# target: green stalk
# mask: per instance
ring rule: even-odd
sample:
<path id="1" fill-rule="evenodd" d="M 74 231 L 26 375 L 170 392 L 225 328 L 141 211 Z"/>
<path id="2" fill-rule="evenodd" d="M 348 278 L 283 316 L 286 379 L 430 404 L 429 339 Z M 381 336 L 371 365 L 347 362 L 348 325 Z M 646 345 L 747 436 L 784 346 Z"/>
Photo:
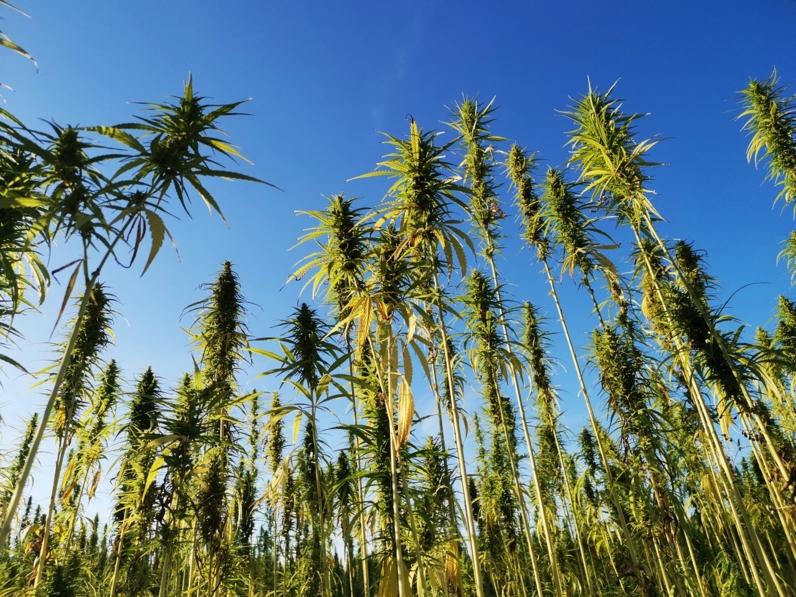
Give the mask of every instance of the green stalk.
<path id="1" fill-rule="evenodd" d="M 355 457 L 355 469 L 357 476 L 357 488 L 360 507 L 360 546 L 362 554 L 362 568 L 365 597 L 370 597 L 370 587 L 368 563 L 368 551 L 366 529 L 366 520 L 364 508 L 365 496 L 362 477 L 358 474 L 361 472 L 360 447 L 360 439 L 358 435 L 355 435 L 354 443 Z M 358 427 L 358 420 L 356 396 L 352 383 L 351 392 L 352 390 L 353 418 L 355 427 Z M 353 359 L 349 355 L 349 374 L 353 379 Z M 351 350 L 349 346 L 349 354 Z"/>
<path id="2" fill-rule="evenodd" d="M 61 470 L 66 453 L 66 447 L 61 440 L 58 442 L 58 451 L 49 501 L 48 509 L 43 530 L 42 542 L 33 586 L 35 590 L 41 581 L 45 565 L 49 551 L 49 539 L 50 531 L 60 477 Z"/>
<path id="3" fill-rule="evenodd" d="M 609 486 L 609 492 L 617 512 L 623 537 L 634 565 L 634 573 L 638 578 L 639 559 L 629 531 L 625 517 L 616 493 L 613 476 L 604 448 L 601 436 L 582 373 L 579 362 L 557 294 L 556 285 L 546 259 L 543 264 L 562 328 L 573 363 L 581 390 L 587 409 L 590 422 L 594 430 L 599 452 L 602 460 Z M 639 587 L 641 582 L 639 578 Z"/>
<path id="4" fill-rule="evenodd" d="M 524 339 L 528 350 L 531 354 L 531 361 L 532 379 L 539 381 L 543 374 L 547 378 L 547 372 L 536 368 L 542 366 L 541 362 L 535 363 L 536 359 L 533 357 L 530 333 L 531 323 L 535 323 L 535 308 L 529 303 L 525 303 L 525 310 L 526 330 Z M 559 464 L 561 468 L 566 495 L 566 500 L 563 500 L 563 506 L 567 508 L 567 501 L 574 507 L 575 503 L 573 491 L 571 487 L 564 456 L 564 450 L 561 446 L 558 434 L 554 432 L 555 446 Z M 583 573 L 586 579 L 587 589 L 592 590 L 592 577 L 587 560 L 581 529 L 573 510 L 572 517 L 574 526 L 574 530 L 578 543 L 579 554 Z M 535 333 L 535 344 L 541 349 L 541 338 Z M 528 433 L 527 425 L 525 425 L 526 442 L 530 444 L 530 437 Z M 551 417 L 547 424 L 555 424 L 555 418 Z M 540 393 L 544 390 L 537 384 L 537 392 Z M 538 490 L 541 504 L 541 486 Z M 524 409 L 520 401 L 521 413 Z M 551 403 L 555 397 L 550 396 Z"/>
<path id="5" fill-rule="evenodd" d="M 503 434 L 510 463 L 513 485 L 520 509 L 524 532 L 535 575 L 537 590 L 542 595 L 542 588 L 535 555 L 526 503 L 522 493 L 519 474 L 516 462 L 514 449 L 511 442 L 498 381 L 495 375 L 492 390 L 498 404 L 501 430 Z M 539 504 L 539 515 L 541 519 L 545 542 L 553 573 L 553 580 L 557 595 L 563 595 L 559 568 L 552 542 L 552 535 L 546 511 L 543 504 L 541 488 L 539 484 L 533 447 L 527 434 L 527 426 L 524 426 L 528 448 L 532 474 Z M 484 284 L 478 284 L 479 280 L 486 281 L 482 274 L 476 271 L 470 276 L 469 291 L 466 300 L 468 306 L 473 312 L 473 317 L 480 319 L 475 323 L 486 324 L 483 318 L 486 305 L 490 297 L 482 296 L 485 292 L 493 291 L 495 295 L 495 307 L 502 312 L 502 305 L 499 301 L 499 290 L 495 288 L 480 288 Z M 519 391 L 515 370 L 510 360 L 507 364 L 515 382 L 515 390 Z M 500 324 L 505 335 L 507 335 L 505 319 L 501 315 Z M 484 338 L 476 337 L 476 341 L 483 345 Z M 494 264 L 492 270 L 494 279 L 495 272 Z M 482 347 L 482 352 L 489 347 Z M 473 284 L 474 279 L 478 286 Z M 519 408 L 524 412 L 523 406 Z M 474 365 L 474 370 L 479 369 Z"/>
<path id="6" fill-rule="evenodd" d="M 6 510 L 6 514 L 0 532 L 0 551 L 4 551 L 8 543 L 8 539 L 12 522 L 20 502 L 32 468 L 56 401 L 57 396 L 63 383 L 79 333 L 80 326 L 87 307 L 92 290 L 99 276 L 101 266 L 93 274 L 86 285 L 78 310 L 72 330 L 59 366 L 57 375 L 31 445 L 29 453 L 19 477 L 13 494 Z M 112 247 L 121 239 L 121 233 L 116 239 Z M 110 252 L 104 256 L 107 260 Z"/>
<path id="7" fill-rule="evenodd" d="M 407 505 L 407 516 L 415 547 L 415 555 L 417 562 L 417 567 L 419 579 L 418 584 L 421 588 L 424 595 L 430 595 L 429 585 L 428 585 L 425 572 L 425 565 L 423 561 L 418 532 L 413 511 L 413 506 L 409 496 L 407 483 L 403 484 L 403 494 L 404 500 Z"/>
<path id="8" fill-rule="evenodd" d="M 273 550 L 273 593 L 274 597 L 278 596 L 277 595 L 278 564 L 278 553 L 277 530 L 277 522 L 276 518 L 277 510 L 275 507 L 274 511 L 273 532 L 273 541 L 274 545 Z"/>
<path id="9" fill-rule="evenodd" d="M 330 573 L 328 567 L 327 547 L 326 532 L 327 532 L 325 500 L 321 491 L 321 468 L 319 456 L 319 448 L 317 432 L 316 418 L 317 400 L 317 394 L 311 404 L 312 437 L 314 456 L 316 460 L 315 471 L 315 477 L 316 489 L 318 497 L 318 511 L 320 519 L 317 524 L 319 524 L 321 529 L 320 535 L 322 546 L 321 552 L 322 558 L 322 570 L 325 592 L 327 597 L 332 597 Z"/>
<path id="10" fill-rule="evenodd" d="M 483 108 L 479 107 L 477 101 L 465 98 L 462 103 L 457 105 L 454 112 L 457 119 L 452 125 L 461 135 L 467 153 L 465 179 L 470 179 L 472 199 L 471 206 L 472 218 L 481 237 L 483 246 L 482 253 L 490 268 L 500 322 L 505 342 L 504 346 L 509 355 L 508 365 L 519 410 L 535 488 L 540 505 L 540 511 L 547 549 L 552 568 L 556 595 L 563 595 L 561 573 L 552 543 L 550 523 L 542 503 L 541 488 L 538 481 L 535 453 L 531 442 L 516 370 L 512 358 L 512 351 L 494 256 L 500 249 L 496 239 L 502 214 L 493 187 L 488 151 L 483 147 L 484 143 L 496 142 L 503 139 L 490 134 L 488 129 L 494 109 L 491 102 Z M 525 504 L 519 485 L 518 471 L 510 450 L 512 472 L 517 488 L 517 496 L 525 524 L 529 553 L 533 552 Z M 503 420 L 504 433 L 508 434 Z M 504 416 L 501 403 L 501 419 Z M 541 593 L 541 586 L 536 588 Z"/>
<path id="11" fill-rule="evenodd" d="M 371 340 L 370 344 L 374 363 L 377 363 L 378 379 L 385 396 L 385 407 L 388 413 L 390 450 L 390 472 L 393 514 L 393 522 L 394 552 L 397 569 L 399 597 L 412 597 L 406 594 L 408 588 L 403 581 L 402 573 L 406 568 L 404 561 L 400 529 L 400 496 L 398 488 L 398 453 L 399 449 L 394 420 L 395 414 L 393 379 L 398 374 L 392 361 L 395 357 L 393 346 L 393 335 L 391 321 L 386 321 L 381 324 L 386 335 L 386 358 L 380 358 Z M 386 362 L 387 366 L 386 371 L 381 371 L 379 364 Z M 383 384 L 386 377 L 386 388 Z"/>
<path id="12" fill-rule="evenodd" d="M 513 362 L 509 360 L 508 365 L 521 420 L 524 438 L 528 452 L 529 462 L 535 491 L 539 500 L 540 511 L 546 544 L 552 567 L 557 595 L 565 595 L 560 569 L 552 543 L 549 520 L 542 503 L 542 492 L 538 477 L 535 452 L 530 438 L 529 429 L 519 385 L 519 375 L 514 366 Z M 495 286 L 501 324 L 504 337 L 506 349 L 511 358 L 512 349 L 499 287 L 497 283 L 497 271 L 493 259 L 489 259 L 492 272 L 492 279 Z M 585 566 L 585 558 L 580 533 L 576 528 L 579 551 Z M 585 568 L 587 586 L 591 588 L 591 582 L 588 572 Z M 561 459 L 561 452 L 559 448 L 559 459 Z M 520 495 L 521 504 L 525 504 Z M 516 470 L 516 466 L 512 461 L 512 465 Z M 563 472 L 563 460 L 561 463 Z"/>
<path id="13" fill-rule="evenodd" d="M 463 498 L 465 503 L 464 512 L 473 564 L 474 580 L 478 597 L 484 597 L 483 583 L 481 574 L 476 531 L 472 511 L 472 502 L 469 490 L 467 471 L 459 419 L 459 412 L 455 397 L 456 396 L 453 371 L 448 345 L 448 337 L 440 295 L 440 288 L 436 269 L 433 273 L 433 281 L 439 327 L 443 349 L 448 390 L 452 399 L 450 415 L 453 429 L 462 488 Z"/>
<path id="14" fill-rule="evenodd" d="M 162 556 L 161 567 L 161 573 L 160 584 L 158 592 L 158 597 L 166 597 L 170 578 L 172 555 L 172 547 L 170 542 L 164 549 L 164 552 Z M 176 497 L 175 502 L 176 504 Z"/>
<path id="15" fill-rule="evenodd" d="M 452 484 L 452 480 L 449 464 L 449 455 L 446 445 L 442 410 L 443 408 L 443 398 L 439 392 L 439 384 L 436 360 L 436 356 L 438 352 L 433 340 L 434 334 L 429 331 L 429 338 L 432 338 L 430 349 L 432 355 L 428 362 L 431 375 L 431 383 L 437 409 L 437 416 L 441 450 L 444 455 L 443 459 L 444 477 L 446 482 L 447 496 L 448 514 L 452 532 L 458 537 L 460 536 L 458 521 L 458 517 L 456 513 L 455 493 Z M 444 586 L 444 593 L 446 597 L 448 594 L 447 581 Z M 456 395 L 450 397 L 451 405 L 456 399 Z M 534 559 L 533 563 L 535 568 L 536 563 Z"/>
<path id="16" fill-rule="evenodd" d="M 542 263 L 555 305 L 586 406 L 591 426 L 594 431 L 601 459 L 603 463 L 611 497 L 619 519 L 623 540 L 627 547 L 633 563 L 634 573 L 639 582 L 639 587 L 643 590 L 639 573 L 639 560 L 617 495 L 613 477 L 595 416 L 580 366 L 557 293 L 555 281 L 548 263 L 549 241 L 543 232 L 539 200 L 532 192 L 529 171 L 530 161 L 518 146 L 514 146 L 510 152 L 508 166 L 510 175 L 517 188 L 517 200 L 525 226 L 524 238 L 529 245 L 536 248 L 538 258 Z"/>
<path id="17" fill-rule="evenodd" d="M 126 518 L 124 519 L 121 525 L 121 532 L 118 539 L 115 563 L 109 592 L 109 597 L 115 597 L 121 568 L 121 557 L 126 529 L 127 529 Z"/>
<path id="18" fill-rule="evenodd" d="M 78 360 L 70 366 L 65 377 L 66 385 L 64 391 L 59 393 L 63 421 L 56 420 L 56 432 L 58 439 L 58 444 L 56 461 L 47 513 L 44 526 L 42 544 L 40 549 L 38 565 L 34 582 L 34 588 L 38 586 L 42 579 L 49 551 L 49 538 L 63 465 L 77 425 L 76 417 L 79 402 L 87 388 L 87 379 L 92 376 L 91 368 L 96 364 L 100 352 L 111 340 L 105 326 L 110 324 L 111 318 L 109 306 L 111 299 L 98 284 L 90 295 L 87 308 L 89 315 L 79 327 L 74 349 L 79 356 Z"/>

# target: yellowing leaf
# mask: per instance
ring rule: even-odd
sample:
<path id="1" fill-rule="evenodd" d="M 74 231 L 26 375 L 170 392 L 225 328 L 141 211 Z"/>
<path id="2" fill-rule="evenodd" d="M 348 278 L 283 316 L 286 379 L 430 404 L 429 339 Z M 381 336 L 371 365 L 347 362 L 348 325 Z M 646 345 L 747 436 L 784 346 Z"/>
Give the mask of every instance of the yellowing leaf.
<path id="1" fill-rule="evenodd" d="M 101 479 L 101 471 L 99 467 L 95 472 L 89 486 L 87 494 L 88 498 L 91 499 L 95 496 L 97 489 Z"/>
<path id="2" fill-rule="evenodd" d="M 161 456 L 155 460 L 151 466 L 147 476 L 144 488 L 142 495 L 146 495 L 151 485 L 155 480 L 160 470 L 165 464 L 165 459 Z"/>
<path id="3" fill-rule="evenodd" d="M 301 425 L 302 417 L 302 412 L 298 411 L 294 420 L 293 429 L 293 443 L 296 443 L 300 429 Z"/>
<path id="4" fill-rule="evenodd" d="M 451 541 L 448 548 L 445 565 L 445 572 L 448 581 L 451 585 L 455 594 L 458 594 L 461 584 L 460 563 L 458 542 L 454 541 Z"/>
<path id="5" fill-rule="evenodd" d="M 331 375 L 325 373 L 321 378 L 318 383 L 317 390 L 317 395 L 321 395 L 325 393 L 332 379 Z"/>
<path id="6" fill-rule="evenodd" d="M 411 427 L 415 411 L 413 397 L 409 383 L 404 379 L 402 379 L 399 391 L 398 418 L 398 442 L 400 446 L 405 446 L 411 433 Z"/>
<path id="7" fill-rule="evenodd" d="M 377 597 L 394 597 L 399 594 L 398 587 L 397 569 L 392 558 L 388 557 L 383 561 Z"/>
<path id="8" fill-rule="evenodd" d="M 416 330 L 417 320 L 417 314 L 410 310 L 408 321 L 408 329 L 406 339 L 407 344 L 411 344 Z"/>
<path id="9" fill-rule="evenodd" d="M 402 346 L 402 353 L 404 373 L 404 377 L 407 383 L 411 385 L 413 377 L 413 368 L 411 356 L 408 346 L 405 342 Z"/>

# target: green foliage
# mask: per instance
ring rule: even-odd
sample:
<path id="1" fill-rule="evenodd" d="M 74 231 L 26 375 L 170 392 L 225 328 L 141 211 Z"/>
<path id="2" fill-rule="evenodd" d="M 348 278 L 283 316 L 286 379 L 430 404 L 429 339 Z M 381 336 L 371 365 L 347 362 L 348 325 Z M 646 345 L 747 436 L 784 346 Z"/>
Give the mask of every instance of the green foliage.
<path id="1" fill-rule="evenodd" d="M 117 363 L 101 359 L 112 338 L 114 299 L 99 281 L 104 266 L 129 245 L 133 262 L 150 236 L 146 271 L 168 234 L 162 217 L 171 201 L 187 209 L 197 192 L 212 210 L 219 207 L 201 183 L 207 177 L 251 178 L 218 168 L 218 156 L 241 157 L 220 138 L 219 121 L 241 105 L 208 106 L 189 83 L 174 103 L 146 104 L 147 115 L 129 124 L 81 129 L 56 125 L 36 133 L 15 122 L 0 129 L 0 324 L 9 335 L 15 318 L 46 290 L 50 274 L 38 254 L 56 240 L 80 246 L 82 256 L 72 264 L 62 309 L 82 290 L 59 365 L 49 368 L 50 401 L 41 417 L 31 419 L 16 448 L 1 450 L 3 533 L 0 545 L 0 595 L 130 595 L 388 597 L 652 596 L 787 595 L 796 578 L 796 531 L 791 514 L 796 496 L 796 366 L 796 304 L 780 297 L 774 330 L 751 333 L 717 307 L 720 288 L 708 273 L 705 255 L 688 242 L 660 238 L 647 173 L 654 140 L 635 140 L 636 115 L 625 115 L 613 94 L 589 90 L 566 114 L 575 125 L 569 139 L 578 181 L 565 170 L 548 169 L 537 196 L 533 155 L 512 144 L 506 158 L 507 190 L 496 171 L 493 104 L 465 97 L 451 111 L 456 138 L 446 145 L 411 121 L 408 138 L 387 137 L 391 152 L 368 177 L 392 178 L 384 202 L 371 211 L 342 195 L 331 196 L 324 211 L 305 212 L 314 222 L 299 243 L 316 243 L 291 277 L 307 279 L 320 305 L 300 301 L 265 349 L 251 346 L 240 278 L 226 261 L 202 300 L 189 306 L 194 369 L 172 388 L 148 367 L 136 380 L 125 380 Z M 495 258 L 503 246 L 503 193 L 513 191 L 523 235 L 542 267 L 590 423 L 572 438 L 557 386 L 569 366 L 553 369 L 553 341 L 540 303 L 511 308 Z M 588 369 L 568 326 L 553 269 L 560 263 L 586 293 L 596 321 Z M 41 506 L 23 497 L 46 428 L 55 431 L 55 464 L 50 501 Z M 768 160 L 772 178 L 787 185 L 786 143 L 770 141 L 771 124 L 749 111 L 755 156 Z M 602 229 L 607 218 L 629 225 L 634 272 L 626 275 L 602 253 L 615 246 Z M 255 354 L 272 360 L 264 382 L 274 387 L 269 410 L 260 412 L 260 392 L 245 392 L 237 381 Z M 787 132 L 791 109 L 773 77 L 767 84 L 773 123 Z M 99 489 L 112 484 L 110 525 L 90 516 Z M 477 267 L 464 273 L 476 234 L 481 244 Z M 121 153 L 106 153 L 97 137 L 121 144 Z M 452 151 L 461 151 L 461 167 L 447 161 Z M 781 255 L 793 262 L 790 244 Z"/>
<path id="2" fill-rule="evenodd" d="M 648 198 L 644 184 L 651 178 L 643 171 L 646 167 L 659 165 L 646 159 L 646 155 L 659 141 L 650 139 L 637 142 L 634 136 L 636 121 L 644 115 L 637 114 L 625 114 L 621 112 L 622 101 L 611 97 L 613 85 L 606 93 L 591 89 L 569 110 L 562 113 L 572 121 L 575 127 L 570 133 L 569 144 L 573 150 L 569 162 L 576 164 L 580 172 L 580 180 L 585 182 L 584 191 L 590 191 L 599 198 L 599 202 L 617 214 L 620 220 L 636 224 L 641 222 L 645 213 L 654 211 Z"/>
<path id="3" fill-rule="evenodd" d="M 751 79 L 746 89 L 740 92 L 742 96 L 741 101 L 743 110 L 738 118 L 747 118 L 742 130 L 748 130 L 751 138 L 747 151 L 748 162 L 754 160 L 756 165 L 763 161 L 767 162 L 768 171 L 767 178 L 782 188 L 776 199 L 782 198 L 787 206 L 796 200 L 796 117 L 794 113 L 794 97 L 786 97 L 787 87 L 779 85 L 776 69 L 768 79 Z"/>
<path id="4" fill-rule="evenodd" d="M 546 259 L 550 249 L 549 242 L 544 233 L 544 225 L 540 201 L 534 190 L 532 174 L 535 164 L 535 155 L 529 155 L 515 143 L 510 149 L 506 164 L 507 171 L 516 191 L 515 202 L 518 208 L 523 231 L 522 238 L 531 246 L 536 248 L 539 260 Z"/>

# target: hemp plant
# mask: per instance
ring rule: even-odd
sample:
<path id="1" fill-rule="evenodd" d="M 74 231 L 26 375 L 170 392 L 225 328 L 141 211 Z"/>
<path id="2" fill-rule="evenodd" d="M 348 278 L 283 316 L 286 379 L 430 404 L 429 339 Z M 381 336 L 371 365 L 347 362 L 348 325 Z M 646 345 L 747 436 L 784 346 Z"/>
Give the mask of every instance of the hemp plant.
<path id="1" fill-rule="evenodd" d="M 29 234 L 42 240 L 63 237 L 67 244 L 73 240 L 80 248 L 80 256 L 64 268 L 71 268 L 63 303 L 64 307 L 73 290 L 82 284 L 82 297 L 28 457 L 0 528 L 0 550 L 6 543 L 13 519 L 66 375 L 93 291 L 106 265 L 113 260 L 128 267 L 137 259 L 149 233 L 151 246 L 143 268 L 144 273 L 156 257 L 169 233 L 163 218 L 175 199 L 188 214 L 191 193 L 197 194 L 211 211 L 219 211 L 219 204 L 203 183 L 208 179 L 221 178 L 263 182 L 251 176 L 225 168 L 219 161 L 220 157 L 245 159 L 236 148 L 221 138 L 220 120 L 237 114 L 242 101 L 213 106 L 195 92 L 190 78 L 176 102 L 145 104 L 146 115 L 131 123 L 83 128 L 51 126 L 51 132 L 34 131 L 19 123 L 3 123 L 4 147 L 0 160 L 5 161 L 17 154 L 26 155 L 28 176 L 33 176 L 36 185 L 27 184 L 21 196 L 13 186 L 4 187 L 0 201 L 3 207 L 16 209 L 35 208 L 38 212 Z M 121 145 L 121 152 L 105 153 L 98 139 L 112 140 Z M 131 250 L 130 258 L 124 258 L 121 250 L 126 245 Z"/>

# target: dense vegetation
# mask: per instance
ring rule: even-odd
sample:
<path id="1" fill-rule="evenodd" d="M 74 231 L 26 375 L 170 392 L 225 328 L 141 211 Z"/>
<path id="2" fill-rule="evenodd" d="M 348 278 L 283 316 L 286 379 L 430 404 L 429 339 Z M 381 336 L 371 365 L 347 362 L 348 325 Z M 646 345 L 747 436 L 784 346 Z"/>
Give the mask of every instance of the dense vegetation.
<path id="1" fill-rule="evenodd" d="M 218 155 L 242 157 L 217 135 L 219 122 L 240 104 L 207 105 L 189 82 L 175 103 L 155 104 L 133 124 L 33 131 L 4 110 L 0 130 L 0 318 L 6 342 L 13 342 L 21 313 L 46 295 L 51 274 L 41 256 L 55 240 L 83 247 L 83 257 L 72 264 L 61 313 L 75 311 L 55 364 L 38 380 L 50 393 L 45 411 L 32 417 L 17 446 L 0 452 L 0 595 L 71 595 L 476 596 L 582 595 L 695 596 L 793 595 L 796 578 L 796 302 L 780 297 L 775 330 L 752 333 L 725 313 L 698 247 L 660 237 L 649 184 L 653 141 L 635 138 L 636 115 L 623 113 L 614 93 L 590 89 L 564 113 L 571 120 L 569 168 L 539 170 L 536 156 L 492 133 L 494 107 L 465 97 L 450 113 L 451 142 L 411 121 L 407 137 L 387 137 L 391 152 L 366 177 L 388 177 L 387 197 L 373 208 L 342 195 L 330 196 L 325 210 L 308 212 L 307 254 L 291 277 L 306 285 L 314 300 L 285 315 L 276 338 L 251 338 L 240 281 L 228 261 L 191 310 L 194 369 L 179 380 L 163 380 L 151 368 L 135 379 L 124 379 L 123 365 L 102 357 L 112 338 L 116 299 L 102 280 L 106 264 L 144 259 L 146 271 L 168 235 L 164 218 L 176 204 L 188 211 L 190 194 L 219 210 L 204 181 L 214 176 L 261 182 L 218 165 Z M 796 202 L 796 117 L 775 75 L 742 91 L 742 117 L 751 136 L 748 159 L 764 161 L 785 205 Z M 551 297 L 556 318 L 545 320 L 537 304 L 509 302 L 497 262 L 512 209 Z M 572 359 L 566 368 L 584 401 L 587 425 L 573 432 L 563 426 L 548 336 L 557 329 Z M 571 338 L 557 292 L 563 275 L 574 278 L 592 312 L 594 330 L 586 352 Z M 46 470 L 49 499 L 37 504 L 30 492 L 30 473 L 45 441 L 54 446 L 54 465 Z M 244 391 L 237 379 L 256 354 L 266 369 L 263 383 L 282 388 L 273 392 Z M 421 432 L 414 394 L 432 399 L 434 435 Z M 90 517 L 98 486 L 112 482 L 112 511 Z M 796 233 L 784 240 L 783 263 L 796 277 Z M 480 404 L 462 402 L 469 385 L 481 396 Z M 614 236 L 631 249 L 619 258 Z M 5 356 L 4 367 L 22 366 Z"/>

